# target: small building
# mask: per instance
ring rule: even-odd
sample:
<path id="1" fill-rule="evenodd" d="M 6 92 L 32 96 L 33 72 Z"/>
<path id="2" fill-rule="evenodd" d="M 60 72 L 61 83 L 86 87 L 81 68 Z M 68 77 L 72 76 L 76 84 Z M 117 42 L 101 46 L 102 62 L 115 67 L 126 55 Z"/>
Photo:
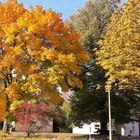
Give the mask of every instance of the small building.
<path id="1" fill-rule="evenodd" d="M 97 134 L 97 132 L 100 128 L 100 122 L 93 122 L 89 124 L 84 123 L 82 126 L 78 127 L 74 127 L 73 129 L 73 133 L 76 134 Z"/>
<path id="2" fill-rule="evenodd" d="M 39 122 L 39 121 L 35 124 L 32 125 L 29 129 L 35 132 L 60 132 L 61 126 L 60 122 L 54 119 L 50 119 L 52 120 L 48 120 L 47 122 Z M 21 123 L 17 121 L 14 126 L 13 129 L 13 131 L 22 132 L 23 132 L 27 131 L 28 125 L 25 121 L 25 123 Z M 3 128 L 4 122 L 2 121 L 0 121 L 0 130 L 4 129 Z M 9 130 L 8 124 L 7 126 L 7 130 Z"/>
<path id="3" fill-rule="evenodd" d="M 123 136 L 127 136 L 125 137 L 129 136 L 136 137 L 140 137 L 140 123 L 135 121 L 133 122 L 132 122 L 124 124 L 121 130 L 121 135 Z"/>
<path id="4" fill-rule="evenodd" d="M 31 130 L 37 132 L 35 131 L 40 132 L 53 132 L 53 120 L 51 120 L 45 123 L 44 121 L 44 123 L 38 122 L 34 125 L 30 127 Z M 17 122 L 15 126 L 15 131 L 19 131 L 22 132 L 28 131 L 26 129 L 28 128 L 28 124 L 24 123 L 25 124 L 18 122 Z"/>
<path id="5" fill-rule="evenodd" d="M 116 124 L 113 129 L 114 129 L 116 134 L 119 134 L 126 137 L 132 136 L 133 137 L 140 137 L 140 123 L 135 121 L 133 122 L 123 124 L 125 125 L 120 124 Z M 97 132 L 100 128 L 100 122 L 93 122 L 89 124 L 84 123 L 82 126 L 78 127 L 74 127 L 73 129 L 73 133 L 78 134 L 98 134 Z"/>

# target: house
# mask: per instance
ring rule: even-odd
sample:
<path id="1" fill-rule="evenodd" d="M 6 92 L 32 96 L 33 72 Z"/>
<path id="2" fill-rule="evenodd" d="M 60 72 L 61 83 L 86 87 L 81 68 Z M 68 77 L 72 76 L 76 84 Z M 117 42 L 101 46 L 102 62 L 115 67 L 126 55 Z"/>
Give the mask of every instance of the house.
<path id="1" fill-rule="evenodd" d="M 76 134 L 97 134 L 97 132 L 100 128 L 100 122 L 93 122 L 89 124 L 84 123 L 82 126 L 78 127 L 74 127 L 73 129 L 73 133 Z"/>
<path id="2" fill-rule="evenodd" d="M 53 120 L 50 120 L 50 121 L 42 123 L 41 122 L 37 122 L 36 125 L 33 125 L 29 128 L 33 131 L 46 132 L 53 132 Z M 22 132 L 28 131 L 26 129 L 28 128 L 28 124 L 24 123 L 23 125 L 23 123 L 21 124 L 20 122 L 16 122 L 15 129 L 15 131 L 21 131 L 19 132 L 23 131 Z"/>
<path id="3" fill-rule="evenodd" d="M 117 124 L 114 126 L 112 126 L 113 130 L 116 130 L 116 134 L 120 134 L 120 135 L 128 137 L 129 136 L 136 137 L 140 137 L 140 123 L 138 122 L 133 121 L 135 122 L 126 123 L 122 125 L 121 124 Z M 84 123 L 82 126 L 78 127 L 74 127 L 73 129 L 73 133 L 78 134 L 98 134 L 97 131 L 99 128 L 100 130 L 100 122 L 93 122 L 89 124 Z"/>
<path id="4" fill-rule="evenodd" d="M 49 120 L 51 121 L 40 123 L 42 122 L 37 122 L 36 125 L 32 125 L 31 127 L 32 131 L 45 132 L 59 132 L 60 130 L 60 126 L 61 124 L 59 123 L 62 123 L 54 119 Z M 15 124 L 15 128 L 14 126 L 13 130 L 19 132 L 17 131 L 22 132 L 23 132 L 27 131 L 27 127 L 28 125 L 29 124 L 25 123 L 16 122 Z M 3 128 L 4 122 L 2 121 L 0 121 L 0 130 L 4 129 Z M 8 129 L 9 127 L 7 126 L 7 130 L 10 130 Z"/>
<path id="5" fill-rule="evenodd" d="M 121 135 L 126 136 L 139 137 L 140 137 L 140 123 L 135 121 L 133 122 L 132 122 L 124 124 L 121 130 Z"/>

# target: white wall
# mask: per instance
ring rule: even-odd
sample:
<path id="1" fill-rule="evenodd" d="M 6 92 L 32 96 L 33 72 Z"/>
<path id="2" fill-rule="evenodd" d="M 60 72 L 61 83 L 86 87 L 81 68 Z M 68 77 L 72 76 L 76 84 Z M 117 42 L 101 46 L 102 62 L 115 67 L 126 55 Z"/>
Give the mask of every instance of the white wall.
<path id="1" fill-rule="evenodd" d="M 121 130 L 121 135 L 123 136 L 127 136 L 125 137 L 129 136 L 133 136 L 136 137 L 140 136 L 139 131 L 140 127 L 139 129 L 139 123 L 137 122 L 132 122 L 128 123 L 124 124 L 124 125 Z M 83 124 L 83 126 L 81 127 L 74 127 L 73 129 L 73 133 L 78 134 L 98 134 L 96 133 L 97 129 L 95 126 L 95 125 L 99 125 L 99 130 L 100 128 L 100 123 L 98 122 L 94 122 L 90 124 Z"/>
<path id="2" fill-rule="evenodd" d="M 124 127 L 122 129 L 122 133 L 120 133 L 124 136 L 134 136 L 138 137 L 139 135 L 139 123 L 137 122 L 132 122 L 124 124 Z"/>
<path id="3" fill-rule="evenodd" d="M 100 123 L 98 122 L 94 122 L 90 124 L 83 124 L 83 126 L 81 127 L 74 127 L 73 129 L 73 133 L 78 134 L 97 134 L 94 132 L 96 132 L 98 128 L 100 129 Z M 98 126 L 99 126 L 99 127 L 98 127 Z"/>

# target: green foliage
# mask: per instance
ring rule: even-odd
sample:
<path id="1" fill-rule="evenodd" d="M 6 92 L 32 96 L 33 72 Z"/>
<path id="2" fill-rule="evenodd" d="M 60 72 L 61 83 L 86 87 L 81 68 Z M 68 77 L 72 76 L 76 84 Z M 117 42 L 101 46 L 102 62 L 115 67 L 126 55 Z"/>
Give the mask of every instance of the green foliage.
<path id="1" fill-rule="evenodd" d="M 89 0 L 86 2 L 86 6 L 78 11 L 76 14 L 71 17 L 73 25 L 76 30 L 80 35 L 81 44 L 88 50 L 93 54 L 92 49 L 94 49 L 98 48 L 98 40 L 102 38 L 102 37 L 106 32 L 106 25 L 109 23 L 110 19 L 111 16 L 114 11 L 114 8 L 116 8 L 118 4 L 119 0 L 115 1 L 117 0 Z"/>
<path id="2" fill-rule="evenodd" d="M 71 98 L 71 110 L 72 108 L 71 118 L 74 123 L 78 125 L 82 122 L 89 122 L 97 120 L 106 125 L 108 118 L 108 105 L 107 96 L 105 88 L 107 77 L 105 78 L 106 70 L 101 67 L 97 62 L 97 57 L 96 52 L 101 48 L 101 44 L 98 43 L 105 35 L 107 32 L 107 26 L 110 22 L 110 18 L 118 4 L 119 1 L 108 0 L 93 1 L 91 0 L 86 3 L 86 6 L 78 11 L 78 13 L 71 18 L 73 25 L 76 30 L 80 35 L 80 39 L 81 43 L 86 50 L 88 50 L 91 55 L 91 60 L 83 68 L 83 73 L 81 74 L 81 78 L 84 86 L 82 90 L 75 90 L 76 92 Z M 140 98 L 137 96 L 137 92 L 132 90 L 119 90 L 117 83 L 112 85 L 111 94 L 112 116 L 118 123 L 122 123 L 127 122 L 136 117 L 134 112 L 140 112 L 140 110 L 135 106 L 139 107 L 138 106 Z M 115 52 L 113 46 L 111 50 Z M 133 93 L 133 96 L 130 95 Z M 114 32 L 115 35 L 115 29 Z M 102 124 L 101 127 L 102 130 Z"/>
<path id="3" fill-rule="evenodd" d="M 77 125 L 79 125 L 83 122 L 89 123 L 94 121 L 98 121 L 99 120 L 104 122 L 101 123 L 105 123 L 104 121 L 108 121 L 108 108 L 106 92 L 105 94 L 102 94 L 102 92 L 94 93 L 90 93 L 80 92 L 73 95 L 70 100 L 71 110 L 70 116 L 73 123 Z M 113 88 L 115 89 L 111 91 L 111 106 L 112 118 L 114 118 L 117 124 L 118 123 L 126 123 L 132 120 L 137 120 L 138 122 L 138 118 L 140 115 L 140 107 L 139 109 L 140 103 L 140 99 L 139 94 L 134 91 L 126 90 L 128 91 L 118 91 L 117 93 L 117 89 Z"/>
<path id="4" fill-rule="evenodd" d="M 71 106 L 69 102 L 70 101 L 65 101 L 63 104 L 62 109 L 64 113 L 64 116 L 67 129 L 68 128 L 72 128 L 71 121 L 71 117 L 70 119 L 71 113 L 72 109 L 71 111 Z"/>
<path id="5" fill-rule="evenodd" d="M 77 124 L 83 121 L 87 121 L 100 120 L 106 128 L 108 111 L 107 106 L 107 95 L 105 92 L 105 85 L 106 79 L 104 75 L 105 75 L 105 71 L 100 65 L 96 64 L 96 52 L 100 47 L 101 46 L 97 43 L 103 36 L 106 32 L 106 27 L 110 20 L 110 18 L 115 8 L 117 7 L 118 1 L 111 0 L 111 1 L 102 0 L 100 1 L 93 1 L 91 0 L 87 2 L 85 7 L 79 10 L 79 12 L 71 18 L 72 20 L 73 25 L 75 29 L 80 35 L 80 39 L 81 43 L 86 50 L 88 50 L 91 56 L 91 60 L 83 67 L 83 73 L 81 74 L 81 78 L 84 86 L 82 90 L 78 90 L 78 93 L 77 93 L 72 97 L 71 102 L 72 108 L 73 114 L 72 112 L 73 117 L 72 117 Z"/>

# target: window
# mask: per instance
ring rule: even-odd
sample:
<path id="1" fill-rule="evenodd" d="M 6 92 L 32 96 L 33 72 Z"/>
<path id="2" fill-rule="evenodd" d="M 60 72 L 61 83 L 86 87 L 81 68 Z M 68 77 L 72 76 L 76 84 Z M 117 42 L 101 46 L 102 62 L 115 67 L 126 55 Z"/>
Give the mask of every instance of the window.
<path id="1" fill-rule="evenodd" d="M 99 129 L 100 125 L 99 127 L 99 124 L 95 124 L 95 129 Z"/>

